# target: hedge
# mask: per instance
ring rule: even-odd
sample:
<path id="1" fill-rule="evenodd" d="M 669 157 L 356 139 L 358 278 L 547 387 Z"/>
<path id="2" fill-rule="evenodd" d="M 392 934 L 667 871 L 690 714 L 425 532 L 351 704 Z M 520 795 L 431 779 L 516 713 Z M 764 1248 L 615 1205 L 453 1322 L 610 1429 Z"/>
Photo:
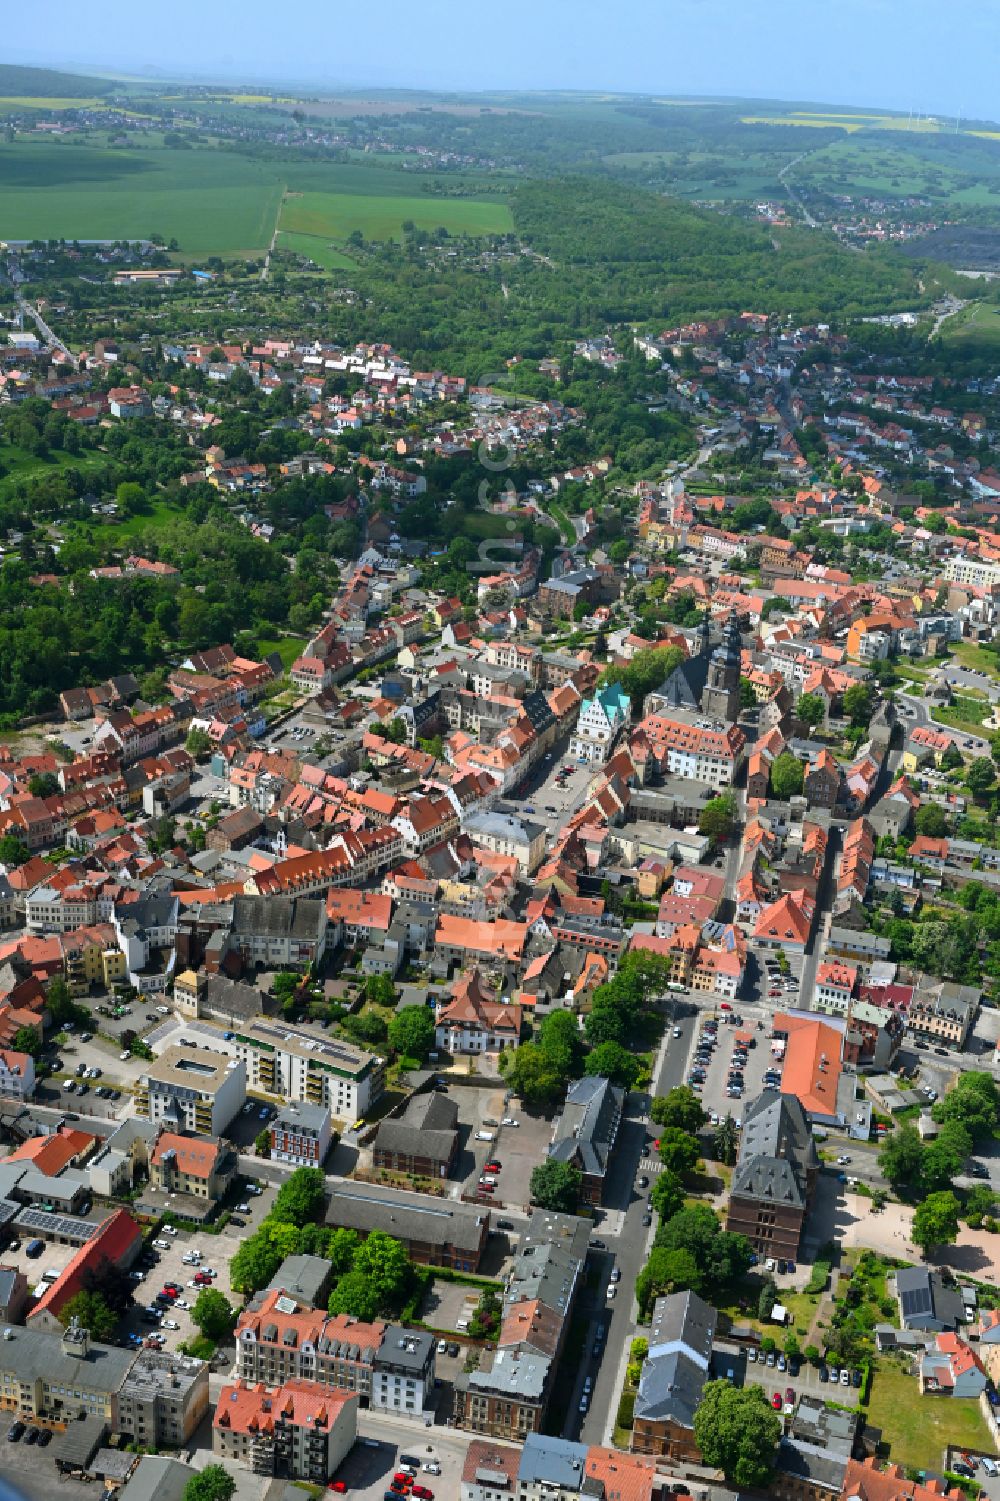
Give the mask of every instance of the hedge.
<path id="1" fill-rule="evenodd" d="M 624 1392 L 621 1397 L 618 1408 L 617 1423 L 620 1428 L 631 1430 L 634 1422 L 634 1409 L 636 1397 L 636 1393 Z"/>

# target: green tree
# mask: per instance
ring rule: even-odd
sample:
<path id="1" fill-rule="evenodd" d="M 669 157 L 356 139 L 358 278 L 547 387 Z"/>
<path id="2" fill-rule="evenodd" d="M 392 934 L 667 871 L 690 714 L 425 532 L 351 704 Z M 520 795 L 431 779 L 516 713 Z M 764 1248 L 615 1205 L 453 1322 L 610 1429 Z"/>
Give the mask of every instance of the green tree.
<path id="1" fill-rule="evenodd" d="M 190 730 L 185 742 L 185 747 L 188 753 L 197 760 L 204 758 L 211 751 L 213 742 L 207 732 L 196 727 Z"/>
<path id="2" fill-rule="evenodd" d="M 708 1117 L 696 1093 L 688 1085 L 680 1085 L 670 1090 L 667 1095 L 653 1099 L 650 1111 L 652 1121 L 664 1127 L 674 1127 L 693 1135 L 700 1131 Z"/>
<path id="3" fill-rule="evenodd" d="M 388 1008 L 394 1007 L 396 1003 L 396 988 L 390 976 L 385 974 L 368 976 L 364 986 L 366 998 L 373 1004 Z"/>
<path id="4" fill-rule="evenodd" d="M 996 773 L 995 768 L 990 758 L 983 756 L 973 760 L 966 774 L 966 784 L 977 800 L 982 800 L 992 791 L 996 782 Z"/>
<path id="5" fill-rule="evenodd" d="M 933 838 L 940 838 L 946 836 L 948 829 L 948 821 L 943 809 L 937 803 L 927 803 L 920 806 L 916 813 L 914 823 L 917 834 Z"/>
<path id="6" fill-rule="evenodd" d="M 640 649 L 628 663 L 617 663 L 605 669 L 598 681 L 600 687 L 615 683 L 619 684 L 630 697 L 634 716 L 641 715 L 644 698 L 664 682 L 684 660 L 684 654 L 678 647 L 669 647 Z"/>
<path id="7" fill-rule="evenodd" d="M 529 1110 L 546 1111 L 559 1102 L 566 1083 L 537 1043 L 526 1043 L 515 1049 L 504 1050 L 499 1056 L 499 1069 L 512 1093 L 518 1096 Z"/>
<path id="8" fill-rule="evenodd" d="M 360 1244 L 354 1254 L 352 1273 L 362 1275 L 377 1292 L 380 1307 L 389 1311 L 398 1306 L 411 1281 L 412 1273 L 405 1246 L 393 1237 L 382 1232 L 374 1231 Z"/>
<path id="9" fill-rule="evenodd" d="M 278 1190 L 269 1219 L 301 1226 L 320 1218 L 325 1202 L 325 1178 L 321 1169 L 312 1167 L 298 1167 Z"/>
<path id="10" fill-rule="evenodd" d="M 809 693 L 800 695 L 795 711 L 798 718 L 808 728 L 813 729 L 824 722 L 826 710 L 825 702 L 821 696 Z"/>
<path id="11" fill-rule="evenodd" d="M 723 1379 L 706 1383 L 694 1420 L 694 1436 L 704 1464 L 722 1471 L 730 1484 L 741 1487 L 764 1489 L 769 1481 L 782 1428 L 781 1418 L 772 1408 L 762 1387 L 755 1385 L 739 1388 Z"/>
<path id="12" fill-rule="evenodd" d="M 696 1287 L 700 1280 L 699 1271 L 694 1257 L 690 1251 L 683 1249 L 670 1250 L 654 1247 L 645 1265 L 636 1278 L 635 1295 L 642 1317 L 647 1318 L 657 1297 Z"/>
<path id="13" fill-rule="evenodd" d="M 946 771 L 960 769 L 964 764 L 963 757 L 955 741 L 951 740 L 942 755 L 940 764 L 942 769 Z"/>
<path id="14" fill-rule="evenodd" d="M 119 516 L 123 519 L 128 519 L 147 507 L 146 495 L 142 485 L 132 482 L 124 482 L 118 485 L 116 492 L 116 503 Z"/>
<path id="15" fill-rule="evenodd" d="M 853 685 L 844 692 L 842 702 L 843 712 L 854 727 L 864 727 L 870 722 L 874 704 L 874 691 L 869 683 L 861 682 Z"/>
<path id="16" fill-rule="evenodd" d="M 737 803 L 733 794 L 725 793 L 711 799 L 704 805 L 699 816 L 698 824 L 699 832 L 709 837 L 713 846 L 731 839 L 737 823 Z"/>
<path id="17" fill-rule="evenodd" d="M 728 1112 L 725 1117 L 719 1124 L 714 1133 L 714 1146 L 716 1159 L 726 1165 L 731 1166 L 735 1164 L 737 1153 L 738 1137 L 734 1119 Z"/>
<path id="18" fill-rule="evenodd" d="M 677 1128 L 669 1127 L 662 1130 L 658 1152 L 665 1169 L 679 1177 L 692 1170 L 698 1159 L 699 1153 L 698 1143 L 694 1138 Z"/>
<path id="19" fill-rule="evenodd" d="M 232 1333 L 236 1322 L 236 1312 L 222 1293 L 215 1288 L 207 1287 L 202 1289 L 195 1301 L 190 1316 L 192 1321 L 205 1337 L 216 1342 L 223 1340 Z"/>
<path id="20" fill-rule="evenodd" d="M 332 1231 L 327 1240 L 324 1253 L 331 1264 L 335 1275 L 341 1276 L 352 1269 L 356 1253 L 360 1244 L 360 1238 L 354 1230 L 339 1228 Z"/>
<path id="21" fill-rule="evenodd" d="M 923 1169 L 923 1143 L 917 1128 L 909 1122 L 904 1122 L 888 1134 L 879 1152 L 878 1160 L 881 1171 L 895 1189 L 914 1189 L 920 1183 Z"/>
<path id="22" fill-rule="evenodd" d="M 954 1193 L 949 1190 L 931 1194 L 918 1205 L 914 1213 L 911 1237 L 914 1243 L 920 1247 L 925 1256 L 932 1247 L 953 1243 L 957 1238 L 959 1226 L 959 1203 Z"/>
<path id="23" fill-rule="evenodd" d="M 56 796 L 61 790 L 58 779 L 53 772 L 45 772 L 31 776 L 28 781 L 28 789 L 32 796 L 40 798 L 46 798 Z"/>
<path id="24" fill-rule="evenodd" d="M 670 1219 L 683 1208 L 685 1196 L 682 1180 L 671 1172 L 664 1170 L 655 1179 L 650 1194 L 650 1205 L 663 1221 Z"/>
<path id="25" fill-rule="evenodd" d="M 397 1012 L 388 1025 L 388 1036 L 390 1044 L 399 1055 L 423 1060 L 433 1046 L 435 1034 L 434 1012 L 427 1005 L 409 1005 Z"/>
<path id="26" fill-rule="evenodd" d="M 538 1043 L 543 1055 L 565 1081 L 577 1076 L 583 1050 L 579 1026 L 575 1015 L 570 1011 L 558 1010 L 552 1012 L 542 1020 L 539 1030 Z"/>
<path id="27" fill-rule="evenodd" d="M 183 1494 L 183 1501 L 231 1501 L 236 1489 L 235 1479 L 222 1465 L 212 1464 L 193 1474 L 185 1486 Z"/>
<path id="28" fill-rule="evenodd" d="M 269 1158 L 271 1151 L 271 1136 L 269 1128 L 265 1126 L 258 1133 L 254 1142 L 254 1148 L 256 1155 L 262 1158 Z"/>
<path id="29" fill-rule="evenodd" d="M 120 1317 L 108 1304 L 104 1296 L 98 1292 L 81 1290 L 64 1304 L 58 1315 L 60 1323 L 65 1327 L 75 1318 L 95 1341 L 107 1343 L 114 1339 Z"/>
<path id="30" fill-rule="evenodd" d="M 345 1314 L 366 1322 L 379 1318 L 382 1305 L 378 1290 L 362 1272 L 350 1271 L 341 1277 L 331 1293 L 328 1304 L 328 1312 L 332 1315 Z"/>
<path id="31" fill-rule="evenodd" d="M 947 1188 L 952 1184 L 957 1174 L 961 1172 L 973 1146 L 973 1136 L 959 1120 L 953 1119 L 942 1125 L 936 1137 L 924 1149 L 922 1171 L 922 1184 L 925 1194 Z"/>
<path id="32" fill-rule="evenodd" d="M 0 863 L 7 867 L 15 868 L 25 863 L 30 858 L 30 852 L 26 844 L 17 836 L 13 834 L 5 834 L 0 839 Z"/>
<path id="33" fill-rule="evenodd" d="M 582 1175 L 578 1167 L 573 1164 L 552 1160 L 548 1160 L 535 1167 L 532 1172 L 530 1182 L 530 1193 L 532 1201 L 544 1209 L 567 1213 L 574 1213 L 578 1204 L 582 1182 Z"/>
<path id="34" fill-rule="evenodd" d="M 626 1090 L 633 1089 L 642 1067 L 639 1059 L 616 1041 L 608 1041 L 593 1049 L 587 1058 L 585 1064 L 586 1075 L 606 1077 L 614 1084 Z"/>
<path id="35" fill-rule="evenodd" d="M 41 1041 L 35 1028 L 28 1025 L 23 1025 L 16 1030 L 12 1040 L 12 1047 L 16 1051 L 28 1054 L 36 1063 L 42 1055 L 43 1049 Z"/>
<path id="36" fill-rule="evenodd" d="M 668 1250 L 683 1249 L 691 1251 L 699 1271 L 699 1282 L 694 1289 L 709 1297 L 719 1290 L 742 1279 L 749 1269 L 752 1250 L 746 1238 L 739 1234 L 723 1231 L 717 1217 L 708 1205 L 698 1204 L 682 1210 L 658 1228 L 655 1240 L 656 1245 Z"/>
<path id="37" fill-rule="evenodd" d="M 803 764 L 792 752 L 784 752 L 776 758 L 771 767 L 771 791 L 774 797 L 784 801 L 801 794 L 804 780 Z"/>
<path id="38" fill-rule="evenodd" d="M 959 1075 L 954 1087 L 932 1106 L 932 1117 L 939 1123 L 956 1122 L 965 1127 L 973 1141 L 992 1136 L 1000 1122 L 1000 1093 L 991 1075 L 983 1071 L 974 1070 Z"/>

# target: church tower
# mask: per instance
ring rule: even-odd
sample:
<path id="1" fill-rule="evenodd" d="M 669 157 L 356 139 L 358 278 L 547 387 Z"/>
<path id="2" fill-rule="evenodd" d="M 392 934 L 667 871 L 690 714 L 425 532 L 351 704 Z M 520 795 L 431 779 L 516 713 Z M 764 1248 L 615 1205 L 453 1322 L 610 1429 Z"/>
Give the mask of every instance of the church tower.
<path id="1" fill-rule="evenodd" d="M 735 609 L 730 614 L 723 629 L 721 642 L 711 654 L 706 683 L 701 700 L 701 710 L 713 718 L 735 723 L 740 713 L 741 637 Z"/>

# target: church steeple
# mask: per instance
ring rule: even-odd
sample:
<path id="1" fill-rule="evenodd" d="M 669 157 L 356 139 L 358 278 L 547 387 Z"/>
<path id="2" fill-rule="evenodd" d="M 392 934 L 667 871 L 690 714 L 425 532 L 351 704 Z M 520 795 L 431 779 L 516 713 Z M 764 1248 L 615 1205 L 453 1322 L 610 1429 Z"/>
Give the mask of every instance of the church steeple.
<path id="1" fill-rule="evenodd" d="M 706 714 L 734 723 L 739 716 L 740 700 L 739 688 L 742 660 L 742 644 L 737 614 L 733 609 L 727 618 L 719 646 L 711 653 L 705 689 L 702 696 L 701 707 Z"/>

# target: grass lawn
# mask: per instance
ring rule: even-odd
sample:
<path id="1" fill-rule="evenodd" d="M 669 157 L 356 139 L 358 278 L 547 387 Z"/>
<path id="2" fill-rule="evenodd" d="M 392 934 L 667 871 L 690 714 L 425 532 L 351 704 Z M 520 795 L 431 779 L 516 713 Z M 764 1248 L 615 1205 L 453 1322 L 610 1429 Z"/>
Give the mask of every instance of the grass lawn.
<path id="1" fill-rule="evenodd" d="M 990 732 L 985 729 L 982 721 L 988 715 L 990 706 L 988 701 L 984 698 L 956 694 L 951 705 L 932 709 L 932 717 L 935 722 L 953 728 L 963 734 L 982 737 Z"/>
<path id="2" fill-rule="evenodd" d="M 356 269 L 356 263 L 322 235 L 283 231 L 279 232 L 276 244 L 276 249 L 290 252 L 308 257 L 324 270 Z"/>
<path id="3" fill-rule="evenodd" d="M 261 656 L 265 657 L 275 652 L 280 655 L 284 669 L 287 671 L 295 660 L 302 654 L 302 650 L 305 644 L 305 638 L 294 636 L 283 636 L 275 639 L 258 638 L 257 643 Z"/>
<path id="4" fill-rule="evenodd" d="M 992 346 L 1000 345 L 1000 307 L 986 302 L 975 302 L 947 320 L 942 326 L 940 337 L 944 343 Z"/>
<path id="5" fill-rule="evenodd" d="M 0 442 L 0 490 L 10 489 L 10 482 L 15 476 L 19 477 L 72 467 L 85 471 L 97 467 L 102 467 L 109 462 L 106 454 L 90 452 L 72 455 L 61 450 L 54 450 L 43 458 L 30 454 L 16 446 L 5 442 Z"/>
<path id="6" fill-rule="evenodd" d="M 954 660 L 964 667 L 973 670 L 986 672 L 995 682 L 1000 676 L 1000 667 L 996 654 L 986 650 L 974 642 L 964 640 L 953 644 L 951 654 Z"/>
<path id="7" fill-rule="evenodd" d="M 923 1469 L 941 1470 L 948 1442 L 992 1454 L 994 1446 L 976 1400 L 921 1396 L 917 1380 L 897 1365 L 888 1363 L 879 1366 L 873 1377 L 868 1412 L 869 1422 L 881 1429 L 893 1462 Z"/>
<path id="8" fill-rule="evenodd" d="M 548 514 L 555 520 L 562 534 L 563 539 L 566 544 L 572 546 L 576 541 L 576 532 L 571 520 L 565 510 L 558 504 L 550 501 L 547 505 Z"/>
<path id="9" fill-rule="evenodd" d="M 442 225 L 452 234 L 504 234 L 514 228 L 510 210 L 504 202 L 463 198 L 434 198 L 428 195 L 405 197 L 392 194 L 329 192 L 289 193 L 281 207 L 280 230 L 344 241 L 356 229 L 370 240 L 401 239 L 403 221 L 411 221 L 421 230 L 431 231 Z"/>

